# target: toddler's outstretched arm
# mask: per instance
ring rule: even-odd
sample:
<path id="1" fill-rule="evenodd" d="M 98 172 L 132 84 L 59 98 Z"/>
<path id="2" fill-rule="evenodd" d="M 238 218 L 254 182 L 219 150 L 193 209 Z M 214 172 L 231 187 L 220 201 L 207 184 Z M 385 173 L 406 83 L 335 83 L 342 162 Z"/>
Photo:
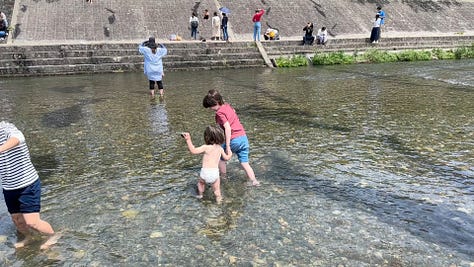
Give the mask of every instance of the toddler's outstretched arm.
<path id="1" fill-rule="evenodd" d="M 193 154 L 199 154 L 204 152 L 204 150 L 202 146 L 197 148 L 193 145 L 190 134 L 187 132 L 183 132 L 181 135 L 186 141 L 189 151 Z"/>

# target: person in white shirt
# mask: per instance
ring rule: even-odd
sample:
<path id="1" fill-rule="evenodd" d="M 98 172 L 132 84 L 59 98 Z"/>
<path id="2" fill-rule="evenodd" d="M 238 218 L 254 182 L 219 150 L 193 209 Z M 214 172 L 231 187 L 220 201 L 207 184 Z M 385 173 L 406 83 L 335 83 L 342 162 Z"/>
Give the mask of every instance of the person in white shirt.
<path id="1" fill-rule="evenodd" d="M 191 39 L 192 37 L 195 41 L 197 38 L 198 28 L 199 24 L 199 20 L 196 15 L 196 13 L 192 13 L 192 15 L 189 20 L 191 31 Z"/>
<path id="2" fill-rule="evenodd" d="M 328 33 L 326 27 L 321 27 L 323 28 L 319 29 L 316 37 L 317 39 L 317 44 L 320 44 L 325 45 L 328 39 Z"/>
<path id="3" fill-rule="evenodd" d="M 220 17 L 219 17 L 217 12 L 214 12 L 214 14 L 211 21 L 212 27 L 212 36 L 211 40 L 220 40 L 220 35 L 221 21 Z"/>
<path id="4" fill-rule="evenodd" d="M 378 41 L 380 37 L 380 33 L 381 19 L 379 14 L 378 13 L 375 17 L 375 19 L 371 33 L 370 38 L 370 42 L 373 43 L 378 43 Z"/>

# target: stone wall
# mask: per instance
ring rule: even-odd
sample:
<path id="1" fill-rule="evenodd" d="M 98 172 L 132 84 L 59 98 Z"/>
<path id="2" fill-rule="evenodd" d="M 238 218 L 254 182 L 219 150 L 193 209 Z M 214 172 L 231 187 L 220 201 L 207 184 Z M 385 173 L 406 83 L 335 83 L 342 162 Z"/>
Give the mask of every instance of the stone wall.
<path id="1" fill-rule="evenodd" d="M 472 23 L 474 15 L 474 1 L 466 0 L 419 1 L 415 0 L 272 0 L 202 0 L 198 1 L 180 0 L 142 0 L 138 1 L 120 0 L 93 0 L 91 4 L 81 0 L 16 0 L 16 16 L 10 20 L 16 25 L 15 43 L 88 42 L 119 41 L 140 41 L 152 35 L 162 40 L 168 39 L 171 34 L 177 34 L 189 40 L 188 20 L 193 10 L 202 18 L 203 9 L 209 9 L 211 14 L 221 6 L 229 7 L 232 12 L 229 16 L 233 37 L 242 40 L 250 40 L 252 36 L 252 24 L 251 19 L 255 8 L 262 7 L 268 11 L 263 19 L 264 29 L 267 23 L 280 29 L 283 38 L 296 38 L 302 36 L 302 29 L 308 21 L 314 22 L 316 27 L 327 26 L 333 36 L 356 35 L 369 35 L 376 9 L 376 5 L 381 4 L 388 15 L 384 31 L 386 35 L 406 35 L 441 34 L 463 32 L 472 34 Z M 210 38 L 210 22 L 201 21 L 200 31 L 202 38 Z M 13 2 L 3 0 L 3 4 Z"/>

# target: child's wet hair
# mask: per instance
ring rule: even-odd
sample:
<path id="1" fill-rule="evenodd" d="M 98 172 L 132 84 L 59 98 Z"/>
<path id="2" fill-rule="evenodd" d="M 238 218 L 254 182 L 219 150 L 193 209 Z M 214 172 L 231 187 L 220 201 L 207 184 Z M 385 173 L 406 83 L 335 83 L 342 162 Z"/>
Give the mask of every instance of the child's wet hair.
<path id="1" fill-rule="evenodd" d="M 204 133 L 204 138 L 206 145 L 212 145 L 216 144 L 220 145 L 224 143 L 225 140 L 224 133 L 223 129 L 217 126 L 207 126 Z"/>
<path id="2" fill-rule="evenodd" d="M 207 95 L 204 97 L 203 102 L 203 106 L 206 108 L 212 107 L 218 105 L 224 105 L 224 101 L 221 95 L 218 90 L 212 89 L 210 90 L 209 90 Z"/>

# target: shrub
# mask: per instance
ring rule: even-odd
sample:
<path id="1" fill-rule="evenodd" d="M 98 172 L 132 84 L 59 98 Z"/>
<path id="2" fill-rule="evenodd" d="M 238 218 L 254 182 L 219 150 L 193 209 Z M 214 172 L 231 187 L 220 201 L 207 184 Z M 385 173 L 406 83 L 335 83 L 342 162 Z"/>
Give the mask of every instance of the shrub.
<path id="1" fill-rule="evenodd" d="M 445 50 L 438 48 L 436 48 L 432 50 L 432 53 L 435 58 L 439 60 L 454 59 L 455 57 L 454 52 L 451 50 Z"/>
<path id="2" fill-rule="evenodd" d="M 362 62 L 363 61 L 377 63 L 391 62 L 395 62 L 399 60 L 396 54 L 385 51 L 376 50 L 376 49 L 366 51 L 361 57 Z"/>
<path id="3" fill-rule="evenodd" d="M 463 47 L 457 48 L 454 52 L 455 58 L 457 59 L 470 58 L 474 58 L 474 43 L 469 47 Z"/>
<path id="4" fill-rule="evenodd" d="M 280 57 L 275 59 L 275 64 L 276 62 L 277 67 L 292 67 L 307 66 L 308 64 L 308 60 L 305 56 L 301 55 L 297 55 L 289 58 L 284 57 Z"/>
<path id="5" fill-rule="evenodd" d="M 313 65 L 324 65 L 343 64 L 350 64 L 355 63 L 355 57 L 351 55 L 348 55 L 341 51 L 337 52 L 325 53 L 316 53 L 312 59 Z"/>
<path id="6" fill-rule="evenodd" d="M 408 50 L 397 53 L 398 60 L 401 61 L 423 61 L 430 60 L 432 59 L 431 52 L 429 51 L 421 51 Z"/>

